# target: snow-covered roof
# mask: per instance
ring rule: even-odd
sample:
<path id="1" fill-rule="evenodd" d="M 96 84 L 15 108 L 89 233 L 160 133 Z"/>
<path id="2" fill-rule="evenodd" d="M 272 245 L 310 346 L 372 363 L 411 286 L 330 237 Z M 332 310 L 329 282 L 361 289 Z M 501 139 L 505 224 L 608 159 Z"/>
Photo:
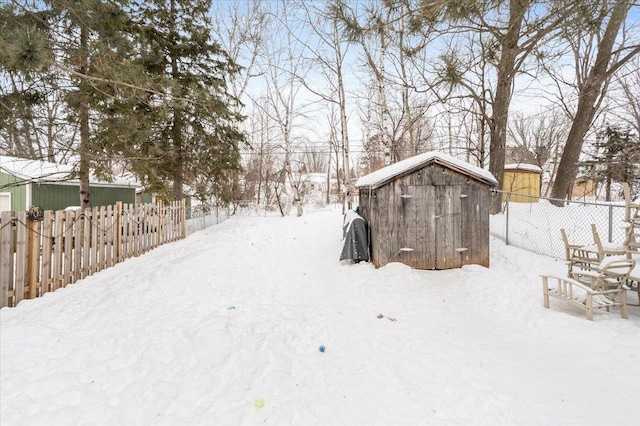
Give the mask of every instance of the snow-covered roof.
<path id="1" fill-rule="evenodd" d="M 505 170 L 517 170 L 534 172 L 538 173 L 542 173 L 542 169 L 538 166 L 530 164 L 527 164 L 522 163 L 518 164 L 509 164 L 505 165 Z"/>
<path id="2" fill-rule="evenodd" d="M 52 182 L 78 184 L 79 180 L 75 178 L 71 179 L 68 177 L 73 174 L 74 169 L 71 165 L 59 164 L 38 160 L 23 159 L 14 157 L 4 156 L 0 156 L 0 171 L 28 181 L 43 183 Z M 108 182 L 97 178 L 92 173 L 90 177 L 90 183 L 94 185 L 106 185 L 123 187 L 138 187 L 139 185 L 135 180 L 124 177 L 114 177 L 113 182 Z"/>
<path id="3" fill-rule="evenodd" d="M 360 178 L 356 184 L 356 188 L 365 187 L 369 187 L 373 189 L 380 187 L 387 183 L 396 177 L 408 174 L 433 162 L 461 172 L 491 185 L 496 186 L 498 182 L 490 172 L 443 153 L 431 151 L 401 161 L 373 172 Z"/>

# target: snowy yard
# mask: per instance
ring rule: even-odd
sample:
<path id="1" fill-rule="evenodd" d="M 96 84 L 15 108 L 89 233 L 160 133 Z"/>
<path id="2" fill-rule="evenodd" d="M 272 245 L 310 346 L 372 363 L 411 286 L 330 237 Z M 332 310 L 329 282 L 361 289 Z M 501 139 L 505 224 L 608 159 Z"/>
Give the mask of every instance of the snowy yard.
<path id="1" fill-rule="evenodd" d="M 510 247 L 492 238 L 490 269 L 472 265 L 450 271 L 417 271 L 395 262 L 377 270 L 369 264 L 348 265 L 337 261 L 342 247 L 342 218 L 338 210 L 322 210 L 295 217 L 234 218 L 116 266 L 42 298 L 0 310 L 0 425 L 240 425 L 265 424 L 288 425 L 552 425 L 635 425 L 640 417 L 640 307 L 629 306 L 629 320 L 621 319 L 619 310 L 596 312 L 594 322 L 587 321 L 583 312 L 552 299 L 550 311 L 543 308 L 540 273 L 566 274 L 565 264 Z"/>

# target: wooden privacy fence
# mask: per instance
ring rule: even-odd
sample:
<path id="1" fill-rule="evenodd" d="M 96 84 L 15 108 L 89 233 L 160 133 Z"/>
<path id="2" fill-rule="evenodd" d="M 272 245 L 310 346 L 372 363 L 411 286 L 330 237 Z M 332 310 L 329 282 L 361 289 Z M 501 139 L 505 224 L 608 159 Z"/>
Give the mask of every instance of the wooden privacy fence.
<path id="1" fill-rule="evenodd" d="M 166 204 L 150 204 L 138 205 L 117 203 L 113 206 L 105 206 L 82 210 L 45 211 L 39 221 L 30 219 L 27 212 L 2 212 L 0 216 L 0 307 L 15 306 L 21 299 L 37 297 L 60 288 L 131 257 L 137 256 L 163 244 L 185 238 L 185 200 Z"/>

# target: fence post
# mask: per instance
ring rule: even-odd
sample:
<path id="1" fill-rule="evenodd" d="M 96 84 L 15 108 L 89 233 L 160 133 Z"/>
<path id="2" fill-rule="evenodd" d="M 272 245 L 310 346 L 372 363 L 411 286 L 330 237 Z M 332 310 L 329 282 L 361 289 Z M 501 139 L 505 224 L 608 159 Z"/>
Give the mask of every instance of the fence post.
<path id="1" fill-rule="evenodd" d="M 505 244 L 509 246 L 509 205 L 511 192 L 507 192 L 506 202 L 505 209 Z"/>
<path id="2" fill-rule="evenodd" d="M 120 263 L 123 259 L 122 246 L 122 236 L 124 231 L 123 226 L 123 205 L 122 201 L 117 201 L 115 206 L 116 226 L 116 239 L 115 243 L 116 247 L 116 263 Z"/>
<path id="3" fill-rule="evenodd" d="M 608 233 L 608 242 L 611 243 L 613 242 L 613 235 L 612 237 L 613 231 L 613 205 L 609 204 L 609 214 Z"/>
<path id="4" fill-rule="evenodd" d="M 182 197 L 181 204 L 181 213 L 180 217 L 181 223 L 181 237 L 182 239 L 186 238 L 186 199 Z"/>
<path id="5" fill-rule="evenodd" d="M 0 229 L 0 307 L 8 306 L 8 294 L 12 286 L 13 280 L 14 260 L 12 240 L 13 240 L 13 229 L 15 225 L 15 218 L 13 212 L 5 211 L 0 214 L 1 218 L 0 221 L 1 226 Z"/>
<path id="6" fill-rule="evenodd" d="M 158 214 L 158 246 L 164 244 L 165 240 L 164 231 L 165 233 L 165 225 L 166 217 L 165 212 L 166 214 L 164 207 L 162 198 L 157 198 L 156 202 Z"/>
<path id="7" fill-rule="evenodd" d="M 35 220 L 30 220 L 26 220 L 28 236 L 27 234 L 27 257 L 28 261 L 27 276 L 27 283 L 29 287 L 29 293 L 28 297 L 31 299 L 38 297 L 37 287 L 38 269 L 40 258 L 40 237 L 39 239 L 40 222 Z"/>
<path id="8" fill-rule="evenodd" d="M 27 222 L 27 211 L 22 211 L 17 213 L 17 219 L 14 238 L 15 250 L 13 282 L 12 289 L 14 293 L 11 306 L 16 306 L 25 296 L 25 290 L 28 285 L 29 279 L 28 275 L 29 271 L 29 259 L 27 255 L 29 248 L 29 225 Z"/>

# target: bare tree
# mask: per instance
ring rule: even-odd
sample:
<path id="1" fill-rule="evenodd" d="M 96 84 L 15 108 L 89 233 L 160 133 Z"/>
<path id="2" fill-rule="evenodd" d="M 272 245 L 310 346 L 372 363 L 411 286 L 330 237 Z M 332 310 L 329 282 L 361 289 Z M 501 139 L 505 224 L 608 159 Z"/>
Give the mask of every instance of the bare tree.
<path id="1" fill-rule="evenodd" d="M 305 143 L 303 146 L 302 157 L 301 161 L 302 161 L 308 173 L 317 173 L 327 171 L 328 157 L 329 159 L 327 148 L 326 146 L 322 146 L 314 143 Z"/>
<path id="2" fill-rule="evenodd" d="M 570 122 L 565 116 L 554 110 L 532 116 L 516 115 L 510 120 L 509 133 L 509 141 L 507 149 L 507 162 L 520 163 L 532 164 L 542 168 L 553 158 L 554 153 L 562 150 Z"/>
<path id="3" fill-rule="evenodd" d="M 506 161 L 510 163 L 523 163 L 536 165 L 546 172 L 550 182 L 554 180 L 570 124 L 569 117 L 556 110 L 551 110 L 531 116 L 517 115 L 510 120 L 506 157 Z M 550 190 L 550 186 L 544 186 L 543 196 L 547 196 Z"/>
<path id="4" fill-rule="evenodd" d="M 578 163 L 585 136 L 592 123 L 598 108 L 598 100 L 606 90 L 608 82 L 617 71 L 636 55 L 640 52 L 640 44 L 634 43 L 616 46 L 620 31 L 634 2 L 627 0 L 616 0 L 611 8 L 606 1 L 601 3 L 602 7 L 598 10 L 585 27 L 569 27 L 571 32 L 567 34 L 567 40 L 576 40 L 575 46 L 582 46 L 577 42 L 585 39 L 596 41 L 587 44 L 588 51 L 573 48 L 578 62 L 580 57 L 587 59 L 587 63 L 579 61 L 576 67 L 577 74 L 575 83 L 578 89 L 578 98 L 577 105 L 556 178 L 553 185 L 551 196 L 558 199 L 563 199 L 569 195 L 572 184 L 578 169 Z M 563 205 L 562 201 L 557 203 L 559 205 Z M 592 53 L 595 57 L 587 54 Z"/>
<path id="5" fill-rule="evenodd" d="M 304 55 L 304 44 L 296 40 L 293 33 L 301 33 L 300 27 L 295 27 L 291 17 L 295 15 L 295 9 L 290 7 L 289 1 L 284 0 L 276 5 L 271 14 L 274 24 L 270 27 L 272 36 L 265 46 L 263 56 L 266 61 L 261 67 L 264 75 L 265 95 L 267 106 L 264 110 L 277 129 L 278 135 L 284 157 L 281 173 L 286 179 L 292 192 L 293 202 L 297 210 L 297 216 L 301 216 L 303 212 L 302 200 L 300 192 L 300 183 L 299 170 L 294 170 L 292 164 L 297 159 L 293 158 L 295 145 L 297 138 L 294 132 L 297 120 L 305 117 L 303 109 L 299 103 L 304 87 L 300 81 L 306 78 Z M 281 202 L 282 192 L 277 192 L 277 199 Z M 276 37 L 277 29 L 283 29 Z M 284 214 L 282 207 L 280 212 Z"/>
<path id="6" fill-rule="evenodd" d="M 295 39 L 304 45 L 309 65 L 317 71 L 325 84 L 320 85 L 315 81 L 300 76 L 300 81 L 306 88 L 323 102 L 329 105 L 331 112 L 336 105 L 339 118 L 338 126 L 340 137 L 340 143 L 338 147 L 345 174 L 344 179 L 347 196 L 343 200 L 343 213 L 345 209 L 344 201 L 351 209 L 353 188 L 350 173 L 351 165 L 347 110 L 347 92 L 345 84 L 345 63 L 349 48 L 349 45 L 339 32 L 339 12 L 346 6 L 342 0 L 335 0 L 319 5 L 312 1 L 302 0 L 300 4 L 304 12 L 304 25 L 311 29 L 311 38 L 303 40 L 299 37 Z"/>
<path id="7" fill-rule="evenodd" d="M 609 110 L 609 114 L 614 117 L 616 122 L 625 123 L 634 131 L 636 135 L 640 135 L 640 74 L 638 71 L 640 68 L 640 54 L 629 61 L 620 71 L 615 77 L 615 82 L 616 90 L 612 90 L 609 97 L 611 106 Z"/>
<path id="8" fill-rule="evenodd" d="M 242 100 L 249 86 L 251 80 L 263 73 L 258 69 L 261 52 L 269 34 L 270 15 L 261 0 L 246 0 L 220 2 L 214 10 L 213 20 L 215 24 L 211 29 L 233 61 L 242 67 L 239 73 L 232 76 L 231 89 L 236 99 Z"/>
<path id="9" fill-rule="evenodd" d="M 268 107 L 266 100 L 262 100 L 263 104 L 259 106 L 253 106 L 249 119 L 250 128 L 248 131 L 248 140 L 251 147 L 251 151 L 245 162 L 244 187 L 241 192 L 235 195 L 235 199 L 249 199 L 254 200 L 259 204 L 263 202 L 267 205 L 273 200 L 268 196 L 273 192 L 269 189 L 273 179 L 279 169 L 276 152 L 277 146 L 273 144 L 274 136 L 275 132 L 269 116 L 266 111 Z"/>
<path id="10" fill-rule="evenodd" d="M 430 19 L 433 23 L 439 19 L 451 24 L 454 36 L 471 32 L 485 35 L 480 43 L 472 45 L 472 49 L 481 46 L 483 63 L 490 64 L 495 73 L 495 83 L 489 88 L 477 89 L 478 84 L 469 92 L 476 100 L 477 105 L 483 108 L 490 104 L 488 124 L 490 135 L 489 158 L 489 169 L 496 178 L 500 188 L 503 181 L 509 111 L 516 77 L 522 71 L 541 43 L 557 35 L 560 26 L 575 14 L 571 2 L 550 2 L 542 6 L 534 0 L 507 0 L 495 2 L 473 2 L 462 5 L 458 1 L 432 7 L 424 6 L 423 10 L 431 12 Z M 464 88 L 466 59 L 457 52 L 466 46 L 464 44 L 454 45 L 450 53 L 445 59 L 442 69 L 441 78 L 453 88 L 460 85 Z M 498 212 L 502 206 L 497 196 L 491 207 L 491 212 Z"/>

